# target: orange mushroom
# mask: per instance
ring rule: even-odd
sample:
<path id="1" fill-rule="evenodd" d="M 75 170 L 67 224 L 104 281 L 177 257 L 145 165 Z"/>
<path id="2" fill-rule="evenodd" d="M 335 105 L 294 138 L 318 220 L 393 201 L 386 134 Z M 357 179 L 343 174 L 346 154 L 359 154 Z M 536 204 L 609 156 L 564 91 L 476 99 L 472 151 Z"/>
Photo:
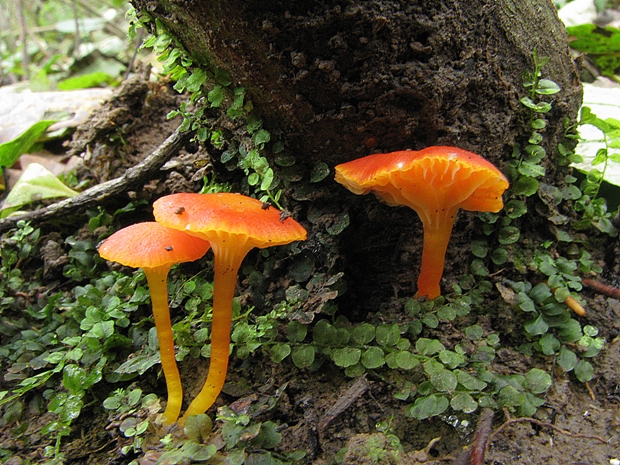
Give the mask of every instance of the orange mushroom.
<path id="1" fill-rule="evenodd" d="M 214 290 L 210 365 L 208 375 L 203 388 L 192 402 L 179 422 L 183 423 L 189 416 L 204 413 L 214 403 L 224 384 L 227 371 L 230 346 L 230 332 L 232 316 L 232 306 L 238 270 L 244 257 L 252 248 L 264 248 L 304 240 L 307 235 L 306 230 L 292 218 L 281 218 L 281 212 L 257 200 L 240 194 L 230 193 L 204 194 L 182 193 L 163 197 L 154 202 L 154 214 L 157 221 L 167 226 L 187 232 L 210 242 L 214 256 Z"/>
<path id="2" fill-rule="evenodd" d="M 173 264 L 197 260 L 207 252 L 210 246 L 207 241 L 161 225 L 155 222 L 144 222 L 135 224 L 115 232 L 98 246 L 98 252 L 102 258 L 124 265 L 143 269 L 149 286 L 153 312 L 158 338 L 162 368 L 167 385 L 168 397 L 166 408 L 163 415 L 167 424 L 175 422 L 179 416 L 183 399 L 182 386 L 175 356 L 174 343 L 168 304 L 167 283 L 167 276 Z"/>
<path id="3" fill-rule="evenodd" d="M 406 150 L 383 154 L 375 154 L 336 166 L 335 180 L 356 194 L 366 194 L 372 191 L 389 205 L 405 205 L 416 211 L 423 223 L 424 237 L 421 271 L 417 283 L 417 296 L 425 296 L 432 300 L 440 295 L 440 281 L 443 273 L 445 254 L 457 212 L 460 208 L 468 211 L 497 212 L 503 207 L 502 195 L 509 185 L 507 179 L 493 164 L 473 153 L 453 147 L 436 146 L 417 151 Z"/>

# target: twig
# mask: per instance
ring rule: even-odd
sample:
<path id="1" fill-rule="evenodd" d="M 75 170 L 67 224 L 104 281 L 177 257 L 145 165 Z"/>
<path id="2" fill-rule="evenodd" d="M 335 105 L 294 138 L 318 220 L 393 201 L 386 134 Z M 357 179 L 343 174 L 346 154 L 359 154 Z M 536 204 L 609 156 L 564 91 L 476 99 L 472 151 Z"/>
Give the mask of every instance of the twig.
<path id="1" fill-rule="evenodd" d="M 10 216 L 0 221 L 0 233 L 16 226 L 19 221 L 32 221 L 39 222 L 65 215 L 74 215 L 82 212 L 89 208 L 101 205 L 155 177 L 162 166 L 185 145 L 191 136 L 191 132 L 182 133 L 177 129 L 165 141 L 139 164 L 128 169 L 122 176 L 90 188 L 76 196 L 53 204 L 41 209 L 22 214 Z"/>
<path id="2" fill-rule="evenodd" d="M 463 451 L 452 463 L 452 465 L 483 465 L 488 441 L 491 436 L 494 413 L 492 409 L 486 408 L 482 410 L 482 411 L 478 420 L 476 431 L 474 435 L 473 442 L 471 448 Z"/>
<path id="3" fill-rule="evenodd" d="M 507 427 L 513 424 L 528 422 L 544 428 L 548 428 L 567 436 L 575 438 L 590 439 L 598 441 L 606 445 L 607 441 L 600 436 L 577 433 L 573 433 L 558 427 L 552 424 L 529 417 L 512 418 L 506 410 L 504 412 L 507 419 L 504 423 L 491 433 L 487 442 L 485 449 L 485 455 L 488 450 L 488 448 L 493 441 L 495 437 Z"/>
<path id="4" fill-rule="evenodd" d="M 583 284 L 593 289 L 599 293 L 613 298 L 620 299 L 620 289 L 616 288 L 617 287 L 610 286 L 599 281 L 594 279 L 585 278 L 581 280 Z"/>
<path id="5" fill-rule="evenodd" d="M 319 426 L 319 432 L 324 432 L 331 422 L 346 410 L 369 389 L 369 385 L 365 376 L 362 376 L 350 385 L 346 391 L 328 410 L 321 419 Z"/>

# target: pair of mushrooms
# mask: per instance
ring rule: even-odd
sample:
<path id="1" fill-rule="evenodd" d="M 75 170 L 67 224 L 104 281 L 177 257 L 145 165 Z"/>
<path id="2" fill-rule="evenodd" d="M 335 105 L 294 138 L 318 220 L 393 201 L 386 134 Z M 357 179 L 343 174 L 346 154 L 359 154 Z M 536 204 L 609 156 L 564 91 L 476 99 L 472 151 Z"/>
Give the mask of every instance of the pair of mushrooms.
<path id="1" fill-rule="evenodd" d="M 100 244 L 98 251 L 103 258 L 129 266 L 143 269 L 150 289 L 153 312 L 159 342 L 161 363 L 168 390 L 168 401 L 163 415 L 166 424 L 177 422 L 182 406 L 183 394 L 181 381 L 175 357 L 174 344 L 168 305 L 167 276 L 172 264 L 197 260 L 211 248 L 214 256 L 214 286 L 210 368 L 204 386 L 191 403 L 180 421 L 181 425 L 189 416 L 204 413 L 214 403 L 224 384 L 228 365 L 233 300 L 238 270 L 245 256 L 251 249 L 282 245 L 307 239 L 307 231 L 292 218 L 281 218 L 281 212 L 255 199 L 238 194 L 228 193 L 206 194 L 180 193 L 159 198 L 153 205 L 156 222 L 139 223 L 119 230 Z"/>
<path id="2" fill-rule="evenodd" d="M 182 387 L 176 362 L 168 306 L 166 279 L 172 264 L 195 260 L 203 256 L 211 246 L 214 256 L 214 292 L 210 367 L 206 382 L 181 419 L 182 424 L 188 416 L 204 413 L 215 401 L 223 386 L 228 366 L 232 304 L 238 269 L 245 255 L 254 247 L 263 248 L 306 239 L 306 230 L 291 218 L 282 219 L 279 212 L 257 200 L 238 194 L 198 194 L 184 193 L 162 197 L 154 203 L 155 222 L 137 224 L 118 231 L 100 245 L 99 252 L 102 257 L 129 266 L 143 268 L 150 288 L 154 315 L 159 339 L 162 366 L 168 389 L 168 401 L 164 414 L 166 423 L 173 423 L 179 417 L 182 401 Z M 365 194 L 371 191 L 388 204 L 409 206 L 417 212 L 423 224 L 424 240 L 421 271 L 418 280 L 417 296 L 433 299 L 440 295 L 440 280 L 443 273 L 445 254 L 457 212 L 460 208 L 471 211 L 496 212 L 503 208 L 502 194 L 508 186 L 508 181 L 496 167 L 476 154 L 452 147 L 430 147 L 420 151 L 404 151 L 372 155 L 337 166 L 335 180 L 357 194 Z"/>

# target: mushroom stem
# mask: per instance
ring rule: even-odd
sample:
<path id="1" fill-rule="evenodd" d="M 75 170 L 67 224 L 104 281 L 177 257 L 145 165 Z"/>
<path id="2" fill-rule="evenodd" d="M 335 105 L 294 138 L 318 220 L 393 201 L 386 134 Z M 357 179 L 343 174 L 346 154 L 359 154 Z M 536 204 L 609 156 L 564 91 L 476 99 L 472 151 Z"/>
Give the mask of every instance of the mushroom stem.
<path id="1" fill-rule="evenodd" d="M 230 349 L 230 336 L 232 317 L 232 306 L 239 268 L 248 250 L 241 250 L 231 253 L 229 246 L 225 247 L 214 241 L 212 245 L 214 256 L 214 285 L 212 319 L 212 327 L 210 361 L 208 376 L 201 390 L 191 403 L 179 422 L 182 425 L 188 417 L 206 412 L 214 403 L 221 392 L 226 379 Z"/>
<path id="2" fill-rule="evenodd" d="M 424 233 L 422 258 L 421 269 L 417 283 L 417 290 L 416 297 L 420 297 L 425 296 L 429 299 L 434 299 L 441 295 L 440 283 L 444 270 L 445 256 L 450 238 L 456 215 L 457 209 L 446 214 L 441 220 L 432 222 L 428 220 L 423 221 Z"/>
<path id="3" fill-rule="evenodd" d="M 182 385 L 175 357 L 174 341 L 169 310 L 167 287 L 167 275 L 171 266 L 164 266 L 150 269 L 145 269 L 145 273 L 151 294 L 152 310 L 156 327 L 159 345 L 161 364 L 167 386 L 168 398 L 164 414 L 166 424 L 171 424 L 176 421 L 180 413 L 183 398 Z"/>

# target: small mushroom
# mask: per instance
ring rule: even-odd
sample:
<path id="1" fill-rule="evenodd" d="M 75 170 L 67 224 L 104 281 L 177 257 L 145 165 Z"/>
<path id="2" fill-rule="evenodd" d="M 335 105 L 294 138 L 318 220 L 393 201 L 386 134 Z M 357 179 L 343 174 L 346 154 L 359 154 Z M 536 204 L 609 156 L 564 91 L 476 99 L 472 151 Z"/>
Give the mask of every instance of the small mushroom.
<path id="1" fill-rule="evenodd" d="M 438 146 L 416 151 L 407 150 L 383 154 L 375 154 L 336 166 L 335 180 L 356 194 L 374 193 L 389 205 L 405 205 L 416 211 L 423 223 L 424 237 L 421 271 L 417 283 L 417 295 L 433 299 L 440 295 L 440 281 L 443 273 L 445 255 L 457 211 L 461 209 L 470 211 L 497 212 L 503 207 L 502 194 L 510 185 L 504 175 L 492 164 L 476 154 L 455 147 Z"/>
<path id="2" fill-rule="evenodd" d="M 154 202 L 154 216 L 157 221 L 169 227 L 181 230 L 210 242 L 214 256 L 214 284 L 211 353 L 209 372 L 203 388 L 192 402 L 179 422 L 183 423 L 189 416 L 204 413 L 214 403 L 224 384 L 227 372 L 230 346 L 230 332 L 232 316 L 232 306 L 238 270 L 246 254 L 253 248 L 263 248 L 285 244 L 306 239 L 306 230 L 292 218 L 281 219 L 280 211 L 272 207 L 265 208 L 264 202 L 239 194 L 231 193 L 201 194 L 189 193 L 181 193 L 163 197 Z M 182 208 L 182 213 L 176 213 Z"/>
<path id="3" fill-rule="evenodd" d="M 166 382 L 168 394 L 167 404 L 164 413 L 165 423 L 170 424 L 176 421 L 180 413 L 183 397 L 181 380 L 175 358 L 174 343 L 169 311 L 167 288 L 167 276 L 173 264 L 197 260 L 207 252 L 210 246 L 207 241 L 161 225 L 155 222 L 145 222 L 132 225 L 115 232 L 98 246 L 98 252 L 104 259 L 120 263 L 123 265 L 143 269 L 149 286 L 153 313 L 158 337 L 162 369 Z"/>

